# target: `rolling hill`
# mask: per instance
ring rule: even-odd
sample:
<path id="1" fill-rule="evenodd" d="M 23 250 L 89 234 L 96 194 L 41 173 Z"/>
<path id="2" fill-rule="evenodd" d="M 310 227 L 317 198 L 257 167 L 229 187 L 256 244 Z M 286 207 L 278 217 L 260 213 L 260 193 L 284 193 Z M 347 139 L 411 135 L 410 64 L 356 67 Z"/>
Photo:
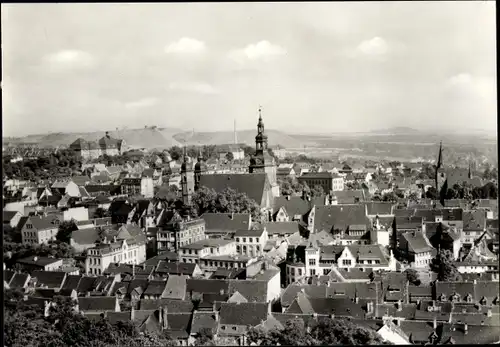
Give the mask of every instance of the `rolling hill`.
<path id="1" fill-rule="evenodd" d="M 211 145 L 229 144 L 234 142 L 234 133 L 230 131 L 224 131 L 222 132 L 200 132 L 196 133 L 188 132 L 184 132 L 174 135 L 175 140 L 181 143 L 185 143 L 188 145 L 196 145 L 200 144 Z M 266 129 L 266 133 L 268 137 L 269 145 L 280 145 L 286 148 L 291 147 L 301 147 L 302 145 L 300 140 L 294 137 L 279 131 Z M 255 145 L 256 130 L 245 130 L 237 132 L 237 139 L 238 143 L 243 143 L 251 146 Z"/>
<path id="2" fill-rule="evenodd" d="M 172 136 L 182 130 L 178 129 L 164 128 L 145 128 L 141 129 L 129 129 L 109 132 L 111 137 L 123 139 L 130 148 L 167 148 L 176 145 L 181 145 Z M 61 133 L 63 132 L 40 135 L 30 135 L 22 138 L 18 138 L 11 140 L 4 139 L 4 141 L 9 141 L 17 143 L 37 143 L 42 147 L 46 147 L 67 146 L 79 138 L 89 141 L 94 141 L 103 137 L 105 133 L 101 132 L 75 133 Z"/>

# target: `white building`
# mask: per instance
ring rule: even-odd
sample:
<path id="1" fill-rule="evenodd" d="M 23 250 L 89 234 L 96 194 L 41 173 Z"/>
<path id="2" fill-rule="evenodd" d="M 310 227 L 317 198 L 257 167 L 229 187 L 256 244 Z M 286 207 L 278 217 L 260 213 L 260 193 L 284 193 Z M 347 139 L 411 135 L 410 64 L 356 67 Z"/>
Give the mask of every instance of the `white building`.
<path id="1" fill-rule="evenodd" d="M 111 263 L 140 264 L 146 260 L 146 243 L 142 240 L 138 241 L 133 239 L 122 239 L 114 238 L 112 243 L 106 240 L 95 247 L 91 248 L 87 250 L 87 257 L 85 263 L 85 268 L 86 274 L 96 275 L 100 275 L 108 268 Z"/>
<path id="2" fill-rule="evenodd" d="M 235 232 L 236 249 L 237 253 L 243 255 L 251 257 L 256 257 L 260 256 L 264 254 L 264 248 L 269 238 L 266 228 L 259 230 L 239 230 Z"/>
<path id="3" fill-rule="evenodd" d="M 75 208 L 71 208 L 63 212 L 63 217 L 64 221 L 69 221 L 73 219 L 73 220 L 78 221 L 84 221 L 89 220 L 89 212 L 87 208 L 83 207 L 79 207 Z"/>

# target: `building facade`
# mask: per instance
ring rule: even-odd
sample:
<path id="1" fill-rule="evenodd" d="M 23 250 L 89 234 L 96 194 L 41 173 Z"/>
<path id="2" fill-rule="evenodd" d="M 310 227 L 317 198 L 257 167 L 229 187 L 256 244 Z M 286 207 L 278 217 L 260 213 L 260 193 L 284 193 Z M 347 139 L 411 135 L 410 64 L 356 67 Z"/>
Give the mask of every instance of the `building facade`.
<path id="1" fill-rule="evenodd" d="M 103 155 L 113 156 L 120 155 L 123 153 L 125 146 L 125 142 L 120 139 L 112 139 L 107 131 L 104 137 L 97 141 L 87 141 L 81 138 L 78 139 L 70 145 L 70 149 L 74 150 L 78 156 L 85 160 L 98 158 Z"/>
<path id="2" fill-rule="evenodd" d="M 321 186 L 326 193 L 332 191 L 344 191 L 344 177 L 328 172 L 320 172 L 314 173 L 310 172 L 298 177 L 299 183 L 303 184 L 307 184 L 310 188 L 314 188 L 316 186 Z"/>

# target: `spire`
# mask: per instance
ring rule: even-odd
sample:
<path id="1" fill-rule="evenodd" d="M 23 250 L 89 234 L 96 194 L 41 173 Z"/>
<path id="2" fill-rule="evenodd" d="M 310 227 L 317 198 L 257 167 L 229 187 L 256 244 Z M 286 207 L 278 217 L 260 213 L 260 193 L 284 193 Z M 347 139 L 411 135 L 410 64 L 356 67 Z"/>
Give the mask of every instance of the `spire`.
<path id="1" fill-rule="evenodd" d="M 469 163 L 468 176 L 469 179 L 472 179 L 471 167 L 471 163 L 469 159 Z"/>
<path id="2" fill-rule="evenodd" d="M 263 133 L 264 129 L 264 126 L 262 118 L 262 106 L 259 106 L 259 111 L 258 109 L 259 115 L 258 127 L 259 133 Z"/>
<path id="3" fill-rule="evenodd" d="M 435 168 L 439 169 L 441 167 L 442 163 L 442 140 L 440 143 L 438 158 L 437 167 Z"/>
<path id="4" fill-rule="evenodd" d="M 202 147 L 203 146 L 199 145 L 198 158 L 198 162 L 201 162 L 203 159 Z"/>
<path id="5" fill-rule="evenodd" d="M 236 146 L 237 142 L 237 136 L 236 123 L 236 119 L 234 119 L 234 143 Z"/>

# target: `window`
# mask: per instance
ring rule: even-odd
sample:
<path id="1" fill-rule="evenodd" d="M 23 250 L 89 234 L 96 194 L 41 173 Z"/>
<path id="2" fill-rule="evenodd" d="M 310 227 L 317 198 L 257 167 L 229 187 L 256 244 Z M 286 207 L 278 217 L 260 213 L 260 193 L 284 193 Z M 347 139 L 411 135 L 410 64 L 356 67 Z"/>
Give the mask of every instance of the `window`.
<path id="1" fill-rule="evenodd" d="M 191 253 L 192 255 L 192 250 L 191 249 L 188 251 L 190 255 Z"/>
<path id="2" fill-rule="evenodd" d="M 298 275 L 301 276 L 302 274 L 302 269 L 299 268 L 298 271 Z"/>
<path id="3" fill-rule="evenodd" d="M 314 269 L 310 269 L 310 275 L 313 276 L 316 274 L 316 270 Z"/>
<path id="4" fill-rule="evenodd" d="M 240 242 L 240 238 L 238 236 L 236 239 L 236 242 Z"/>
<path id="5" fill-rule="evenodd" d="M 311 266 L 315 266 L 316 264 L 316 259 L 309 259 L 309 265 Z"/>
<path id="6" fill-rule="evenodd" d="M 259 243 L 259 238 L 256 238 L 256 243 Z"/>
<path id="7" fill-rule="evenodd" d="M 259 252 L 260 251 L 260 247 L 258 244 L 256 247 L 256 251 Z"/>
<path id="8" fill-rule="evenodd" d="M 182 260 L 185 264 L 186 262 L 186 258 L 182 258 Z"/>
<path id="9" fill-rule="evenodd" d="M 328 274 L 330 270 L 328 269 L 323 269 L 323 275 L 328 275 Z"/>
<path id="10" fill-rule="evenodd" d="M 253 238 L 249 238 L 249 243 L 252 243 L 253 242 Z"/>
<path id="11" fill-rule="evenodd" d="M 242 242 L 246 242 L 246 238 L 242 238 Z"/>
<path id="12" fill-rule="evenodd" d="M 351 259 L 343 259 L 342 262 L 343 265 L 345 266 L 349 266 L 353 263 L 351 263 Z"/>

